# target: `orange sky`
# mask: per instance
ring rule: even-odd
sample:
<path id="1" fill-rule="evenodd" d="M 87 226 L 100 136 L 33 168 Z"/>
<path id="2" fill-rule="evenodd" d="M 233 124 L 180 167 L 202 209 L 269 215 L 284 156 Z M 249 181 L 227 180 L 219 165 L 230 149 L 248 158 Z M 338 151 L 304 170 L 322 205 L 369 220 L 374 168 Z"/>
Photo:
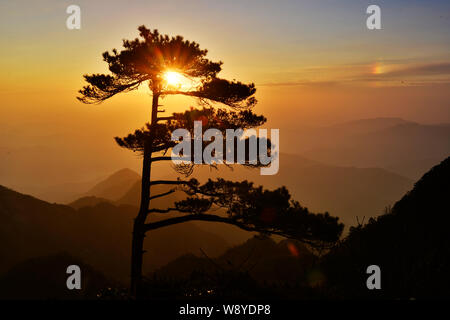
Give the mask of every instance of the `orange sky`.
<path id="1" fill-rule="evenodd" d="M 211 59 L 224 61 L 223 77 L 256 83 L 259 103 L 255 111 L 266 115 L 272 128 L 290 129 L 300 125 L 324 125 L 354 119 L 376 117 L 399 117 L 423 123 L 450 122 L 450 20 L 441 12 L 449 12 L 449 4 L 443 1 L 429 1 L 426 7 L 417 1 L 400 1 L 382 6 L 383 30 L 370 31 L 365 28 L 365 2 L 340 1 L 338 6 L 334 1 L 283 1 L 279 3 L 257 1 L 220 3 L 169 1 L 163 4 L 151 1 L 78 1 L 82 11 L 82 30 L 67 30 L 65 26 L 65 8 L 72 2 L 47 0 L 32 4 L 20 0 L 1 4 L 0 96 L 0 154 L 3 162 L 11 166 L 0 170 L 0 184 L 34 184 L 38 183 L 48 184 L 91 179 L 93 175 L 101 176 L 124 166 L 139 168 L 139 161 L 131 154 L 115 146 L 112 137 L 126 134 L 148 121 L 150 98 L 146 89 L 116 97 L 98 106 L 80 104 L 75 98 L 83 83 L 82 74 L 107 71 L 100 53 L 121 45 L 121 39 L 137 37 L 136 27 L 141 24 L 171 35 L 180 34 L 208 49 Z M 163 102 L 167 111 L 180 111 L 196 102 L 187 98 L 169 98 Z"/>

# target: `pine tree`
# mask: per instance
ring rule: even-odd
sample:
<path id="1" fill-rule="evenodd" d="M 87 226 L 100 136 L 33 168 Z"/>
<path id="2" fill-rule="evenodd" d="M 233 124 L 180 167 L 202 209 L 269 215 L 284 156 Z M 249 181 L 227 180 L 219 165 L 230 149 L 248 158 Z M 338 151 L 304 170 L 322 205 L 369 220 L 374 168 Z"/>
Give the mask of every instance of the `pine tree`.
<path id="1" fill-rule="evenodd" d="M 284 187 L 271 191 L 255 186 L 250 182 L 233 182 L 219 179 L 201 184 L 195 179 L 159 180 L 151 180 L 152 164 L 159 161 L 172 161 L 171 157 L 164 155 L 178 143 L 170 139 L 174 129 L 183 128 L 193 132 L 196 119 L 202 121 L 203 129 L 215 128 L 223 132 L 227 129 L 246 129 L 258 127 L 266 121 L 264 116 L 253 114 L 252 109 L 257 101 L 254 96 L 256 91 L 254 83 L 249 84 L 218 78 L 222 62 L 214 62 L 206 58 L 207 50 L 202 50 L 197 43 L 186 40 L 182 36 L 170 37 L 140 25 L 139 30 L 140 38 L 123 41 L 123 50 L 103 53 L 103 59 L 107 63 L 111 74 L 95 74 L 83 76 L 88 83 L 80 92 L 78 99 L 84 103 L 100 103 L 119 93 L 128 92 L 146 84 L 152 93 L 150 123 L 123 138 L 116 138 L 116 142 L 122 147 L 142 153 L 143 158 L 140 208 L 133 226 L 131 269 L 131 294 L 138 298 L 142 283 L 142 270 L 144 238 L 147 231 L 183 222 L 197 220 L 232 224 L 245 230 L 271 234 L 275 234 L 298 239 L 313 246 L 330 245 L 338 239 L 343 229 L 337 218 L 331 217 L 328 213 L 320 214 L 313 214 L 292 199 L 288 191 Z M 182 95 L 196 98 L 203 108 L 188 110 L 182 113 L 174 113 L 169 117 L 160 117 L 159 99 L 173 95 Z M 150 203 L 154 199 L 166 196 L 178 190 L 182 190 L 187 194 L 187 198 L 166 209 L 150 208 Z M 172 211 L 182 212 L 183 215 L 156 222 L 146 223 L 149 213 L 167 213 Z M 195 84 L 186 89 L 167 80 L 168 72 L 174 72 Z M 191 162 L 177 165 L 175 169 L 189 177 L 196 165 Z M 166 185 L 171 187 L 167 192 L 151 195 L 150 190 L 153 185 Z M 207 213 L 213 207 L 223 208 L 226 214 L 222 215 Z M 244 165 L 259 167 L 261 163 L 253 164 L 247 154 Z"/>

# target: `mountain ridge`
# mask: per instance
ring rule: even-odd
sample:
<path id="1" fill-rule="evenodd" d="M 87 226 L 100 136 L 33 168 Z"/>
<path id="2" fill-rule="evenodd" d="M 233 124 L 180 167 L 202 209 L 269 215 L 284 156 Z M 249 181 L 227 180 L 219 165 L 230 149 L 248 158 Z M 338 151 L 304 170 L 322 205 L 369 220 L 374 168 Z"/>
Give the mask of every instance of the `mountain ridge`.
<path id="1" fill-rule="evenodd" d="M 106 275 L 120 280 L 127 281 L 129 276 L 129 267 L 132 227 L 133 220 L 137 212 L 137 207 L 122 205 L 116 205 L 105 202 L 77 209 L 61 204 L 52 204 L 28 195 L 22 194 L 0 185 L 0 241 L 9 245 L 0 247 L 0 255 L 2 259 L 0 266 L 0 274 L 19 262 L 29 258 L 50 255 L 65 251 L 81 259 L 88 264 L 102 271 Z M 145 249 L 150 253 L 144 261 L 144 269 L 151 271 L 179 256 L 188 253 L 201 254 L 200 247 L 214 257 L 224 251 L 228 247 L 229 243 L 217 235 L 206 231 L 192 223 L 187 223 L 151 231 L 145 244 Z"/>

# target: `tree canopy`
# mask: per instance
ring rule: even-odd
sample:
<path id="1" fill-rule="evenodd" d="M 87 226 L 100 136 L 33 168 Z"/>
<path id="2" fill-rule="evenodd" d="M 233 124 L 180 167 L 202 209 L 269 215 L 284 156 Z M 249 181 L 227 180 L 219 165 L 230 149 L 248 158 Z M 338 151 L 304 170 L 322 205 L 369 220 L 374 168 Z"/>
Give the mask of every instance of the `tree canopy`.
<path id="1" fill-rule="evenodd" d="M 180 36 L 171 37 L 159 34 L 157 30 L 151 30 L 143 26 L 138 27 L 140 37 L 133 40 L 123 40 L 123 48 L 120 52 L 116 49 L 103 53 L 103 59 L 107 64 L 111 74 L 99 74 L 85 75 L 84 78 L 89 85 L 85 86 L 79 91 L 81 95 L 78 99 L 85 103 L 99 103 L 121 92 L 127 92 L 138 88 L 142 83 L 147 82 L 150 89 L 159 95 L 180 94 L 195 97 L 206 103 L 209 101 L 216 102 L 235 108 L 249 108 L 256 104 L 256 100 L 253 96 L 256 91 L 255 84 L 244 84 L 238 81 L 230 81 L 216 77 L 221 70 L 222 62 L 213 62 L 206 58 L 207 50 L 201 50 L 198 43 L 185 40 Z M 164 84 L 163 74 L 169 70 L 174 71 L 188 78 L 197 80 L 199 84 L 191 90 L 176 90 Z"/>

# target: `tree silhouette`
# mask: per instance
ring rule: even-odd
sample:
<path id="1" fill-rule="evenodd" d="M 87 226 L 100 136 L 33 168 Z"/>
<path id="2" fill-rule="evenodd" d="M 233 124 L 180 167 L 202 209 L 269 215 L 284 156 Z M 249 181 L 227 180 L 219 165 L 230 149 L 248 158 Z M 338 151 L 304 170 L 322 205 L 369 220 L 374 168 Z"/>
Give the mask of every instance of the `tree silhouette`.
<path id="1" fill-rule="evenodd" d="M 164 155 L 178 143 L 171 140 L 171 134 L 175 129 L 184 128 L 193 133 L 194 120 L 202 120 L 204 130 L 214 127 L 224 133 L 226 129 L 250 129 L 261 125 L 267 120 L 262 116 L 254 114 L 251 110 L 257 101 L 254 96 L 256 90 L 255 85 L 222 79 L 216 76 L 221 70 L 222 62 L 213 62 L 206 58 L 207 50 L 202 50 L 197 43 L 185 40 L 180 36 L 170 37 L 140 25 L 140 38 L 123 41 L 123 51 L 103 52 L 103 59 L 108 64 L 110 75 L 101 74 L 85 75 L 85 79 L 89 84 L 79 91 L 81 95 L 78 99 L 84 103 L 99 103 L 119 93 L 131 91 L 146 83 L 152 93 L 151 122 L 124 138 L 116 138 L 116 142 L 122 147 L 142 153 L 143 161 L 140 210 L 134 221 L 132 245 L 131 272 L 131 294 L 136 297 L 139 293 L 142 285 L 142 273 L 143 247 L 145 234 L 150 230 L 194 220 L 217 222 L 231 224 L 246 230 L 295 238 L 314 246 L 326 246 L 335 242 L 341 234 L 343 227 L 338 220 L 327 213 L 321 214 L 313 214 L 292 199 L 285 187 L 270 191 L 255 186 L 249 182 L 232 182 L 221 179 L 200 184 L 196 179 L 161 180 L 151 181 L 152 163 L 159 161 L 170 161 L 171 157 Z M 159 117 L 159 99 L 170 95 L 183 95 L 197 98 L 203 108 L 187 110 L 183 113 L 175 113 L 170 117 Z M 178 188 L 187 193 L 187 198 L 175 203 L 173 207 L 165 209 L 150 208 L 150 200 L 174 193 Z M 186 89 L 169 83 L 164 76 L 168 71 L 176 72 L 196 84 Z M 165 213 L 176 211 L 185 214 L 160 221 L 147 223 L 146 219 L 151 212 Z M 193 162 L 177 165 L 175 169 L 189 177 L 194 167 Z M 150 187 L 154 185 L 167 185 L 172 187 L 166 192 L 151 196 Z M 247 154 L 244 165 L 253 166 L 260 166 L 263 164 L 251 162 Z M 212 208 L 222 208 L 223 214 L 212 214 L 207 212 Z"/>

